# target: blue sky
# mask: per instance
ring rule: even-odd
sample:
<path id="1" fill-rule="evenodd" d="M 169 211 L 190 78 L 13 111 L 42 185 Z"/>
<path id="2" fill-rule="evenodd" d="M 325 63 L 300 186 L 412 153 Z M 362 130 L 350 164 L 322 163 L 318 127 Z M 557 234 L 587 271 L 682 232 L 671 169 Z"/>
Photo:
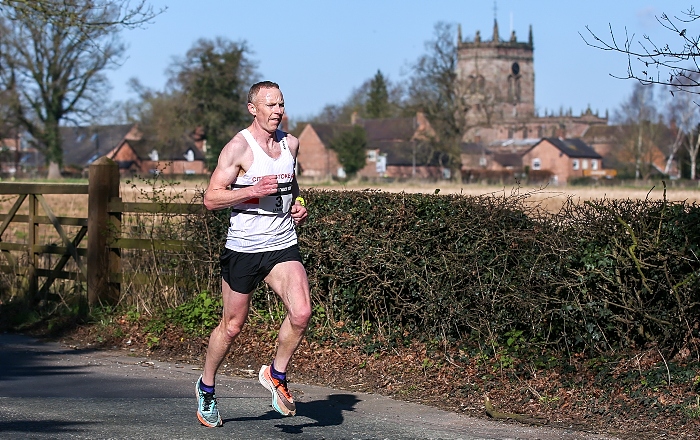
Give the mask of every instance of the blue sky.
<path id="1" fill-rule="evenodd" d="M 672 34 L 661 27 L 654 17 L 664 13 L 679 16 L 691 6 L 689 1 L 667 0 L 588 0 L 584 1 L 542 0 L 501 0 L 496 2 L 485 0 L 294 0 L 241 1 L 237 0 L 149 0 L 156 9 L 168 6 L 167 10 L 144 29 L 126 31 L 121 35 L 128 46 L 126 60 L 115 70 L 107 73 L 113 86 L 112 100 L 134 98 L 127 85 L 129 78 L 136 77 L 146 86 L 161 90 L 165 84 L 167 67 L 175 57 L 182 57 L 197 39 L 222 36 L 234 41 L 245 40 L 252 51 L 262 77 L 279 83 L 285 96 L 287 112 L 293 122 L 317 113 L 327 104 L 341 104 L 354 89 L 380 70 L 393 82 L 407 78 L 410 64 L 426 51 L 424 43 L 432 38 L 435 23 L 442 21 L 461 25 L 464 38 L 472 38 L 478 29 L 485 40 L 491 38 L 495 11 L 502 39 L 508 38 L 512 28 L 520 41 L 526 41 L 530 24 L 534 33 L 535 99 L 539 112 L 570 108 L 577 114 L 589 107 L 603 115 L 607 109 L 612 113 L 631 92 L 633 81 L 613 79 L 609 74 L 626 75 L 626 57 L 586 46 L 579 33 L 587 35 L 586 25 L 602 36 L 609 36 L 608 24 L 612 25 L 619 43 L 624 43 L 625 30 L 639 39 L 646 35 L 656 42 L 665 43 L 672 41 Z M 689 26 L 689 34 L 698 35 L 696 23 Z"/>

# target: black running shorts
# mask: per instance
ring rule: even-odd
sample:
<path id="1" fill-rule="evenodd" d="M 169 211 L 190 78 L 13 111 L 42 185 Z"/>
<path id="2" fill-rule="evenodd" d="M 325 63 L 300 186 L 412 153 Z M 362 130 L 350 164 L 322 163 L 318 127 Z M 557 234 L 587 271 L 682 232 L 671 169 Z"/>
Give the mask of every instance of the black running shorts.
<path id="1" fill-rule="evenodd" d="M 226 281 L 232 290 L 244 294 L 248 294 L 255 290 L 257 286 L 270 272 L 276 264 L 288 261 L 302 261 L 299 250 L 298 245 L 294 244 L 286 249 L 253 253 L 246 253 L 238 252 L 225 248 L 220 258 L 221 275 L 224 281 Z"/>

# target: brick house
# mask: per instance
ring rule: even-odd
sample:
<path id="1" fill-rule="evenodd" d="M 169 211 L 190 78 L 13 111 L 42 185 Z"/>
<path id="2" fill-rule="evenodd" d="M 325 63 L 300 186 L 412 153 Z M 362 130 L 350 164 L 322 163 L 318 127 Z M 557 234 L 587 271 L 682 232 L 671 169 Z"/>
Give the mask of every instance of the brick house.
<path id="1" fill-rule="evenodd" d="M 159 146 L 143 138 L 125 138 L 114 148 L 105 155 L 119 164 L 120 175 L 148 174 L 190 175 L 197 174 L 206 174 L 205 152 L 196 144 L 203 144 L 203 140 L 187 136 L 181 138 L 166 145 Z"/>
<path id="2" fill-rule="evenodd" d="M 576 138 L 565 139 L 559 138 L 543 138 L 522 155 L 523 166 L 535 171 L 542 170 L 552 173 L 552 183 L 564 183 L 573 178 L 590 176 L 597 177 L 614 176 L 614 170 L 603 170 L 602 156 L 580 139 Z"/>
<path id="3" fill-rule="evenodd" d="M 37 170 L 44 161 L 43 157 L 33 145 L 25 140 L 25 136 L 23 132 L 13 127 L 2 127 L 0 130 L 0 177 L 16 177 L 31 174 Z"/>
<path id="4" fill-rule="evenodd" d="M 298 136 L 300 144 L 299 152 L 297 158 L 297 173 L 300 178 L 307 178 L 313 180 L 321 180 L 328 179 L 342 175 L 340 162 L 338 161 L 337 154 L 328 147 L 335 136 L 351 129 L 351 125 L 347 124 L 334 124 L 314 123 L 306 125 Z"/>
<path id="5" fill-rule="evenodd" d="M 351 129 L 353 125 L 360 125 L 365 129 L 367 140 L 367 157 L 365 167 L 358 172 L 358 176 L 368 178 L 377 178 L 381 177 L 398 178 L 416 177 L 421 178 L 440 178 L 443 174 L 443 170 L 439 163 L 439 159 L 428 146 L 427 139 L 433 132 L 423 113 L 418 113 L 415 117 L 370 119 L 361 119 L 354 115 L 351 124 L 333 124 L 309 123 L 301 131 L 298 137 L 301 145 L 297 159 L 298 174 L 300 178 L 318 180 L 344 177 L 344 172 L 335 152 L 329 148 L 332 140 L 340 134 Z"/>
<path id="6" fill-rule="evenodd" d="M 135 140 L 140 138 L 141 134 L 135 124 L 120 124 L 118 125 L 82 126 L 72 127 L 60 127 L 60 132 L 62 144 L 64 165 L 63 174 L 72 175 L 86 174 L 88 166 L 98 158 L 107 154 L 126 139 Z"/>

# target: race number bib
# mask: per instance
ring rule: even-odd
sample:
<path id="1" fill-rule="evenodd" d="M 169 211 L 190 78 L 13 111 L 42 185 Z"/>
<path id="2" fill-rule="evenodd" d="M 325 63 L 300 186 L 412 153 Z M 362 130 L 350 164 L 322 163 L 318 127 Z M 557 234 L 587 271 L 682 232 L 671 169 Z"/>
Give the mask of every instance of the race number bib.
<path id="1" fill-rule="evenodd" d="M 291 191 L 287 193 L 281 192 L 277 194 L 260 198 L 259 201 L 258 212 L 262 214 L 277 214 L 289 211 L 292 203 L 292 196 Z"/>

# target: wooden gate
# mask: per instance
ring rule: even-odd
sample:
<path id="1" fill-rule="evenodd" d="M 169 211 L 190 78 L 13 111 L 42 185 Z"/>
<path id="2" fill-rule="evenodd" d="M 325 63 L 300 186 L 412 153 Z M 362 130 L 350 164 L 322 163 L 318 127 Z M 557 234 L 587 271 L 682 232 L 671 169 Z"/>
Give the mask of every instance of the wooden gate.
<path id="1" fill-rule="evenodd" d="M 6 214 L 0 213 L 0 250 L 7 264 L 0 265 L 0 272 L 8 273 L 27 280 L 26 293 L 36 300 L 46 299 L 50 288 L 56 279 L 73 280 L 86 288 L 88 304 L 93 305 L 100 303 L 115 303 L 120 299 L 121 282 L 125 275 L 132 282 L 148 284 L 147 277 L 135 273 L 123 274 L 121 261 L 122 249 L 179 250 L 189 249 L 193 245 L 186 240 L 140 239 L 122 235 L 122 213 L 201 214 L 206 211 L 201 204 L 173 203 L 124 203 L 120 197 L 120 180 L 118 164 L 103 156 L 90 165 L 88 184 L 0 183 L 0 197 L 13 198 L 12 205 Z M 86 194 L 87 217 L 58 217 L 55 210 L 48 202 L 45 196 L 50 194 Z M 26 223 L 27 235 L 20 243 L 3 240 L 3 236 L 10 238 L 8 228 L 11 223 Z M 59 244 L 41 244 L 41 232 L 48 227 L 59 235 Z M 61 255 L 52 267 L 40 267 L 42 253 Z M 65 226 L 72 227 L 71 234 L 67 233 Z"/>
<path id="2" fill-rule="evenodd" d="M 88 218 L 57 217 L 44 196 L 48 194 L 88 194 L 88 185 L 81 184 L 2 183 L 0 187 L 0 195 L 10 197 L 17 196 L 7 214 L 0 214 L 0 238 L 7 230 L 12 222 L 26 224 L 26 243 L 15 243 L 0 241 L 0 250 L 8 264 L 0 266 L 0 271 L 26 277 L 27 281 L 27 293 L 36 299 L 45 298 L 50 287 L 56 279 L 72 279 L 82 282 L 87 282 L 87 269 L 84 259 L 87 255 L 87 249 L 79 247 L 88 230 Z M 40 225 L 51 225 L 60 238 L 60 245 L 48 244 L 40 244 Z M 39 268 L 40 254 L 55 254 L 61 256 L 52 268 Z M 63 226 L 79 226 L 77 233 L 70 238 Z M 74 261 L 78 269 L 76 272 L 63 271 L 70 259 Z M 26 201 L 26 214 L 18 214 Z M 26 255 L 26 265 L 22 264 L 22 254 Z M 20 253 L 20 257 L 13 255 L 12 251 Z M 45 280 L 39 287 L 40 278 Z"/>

